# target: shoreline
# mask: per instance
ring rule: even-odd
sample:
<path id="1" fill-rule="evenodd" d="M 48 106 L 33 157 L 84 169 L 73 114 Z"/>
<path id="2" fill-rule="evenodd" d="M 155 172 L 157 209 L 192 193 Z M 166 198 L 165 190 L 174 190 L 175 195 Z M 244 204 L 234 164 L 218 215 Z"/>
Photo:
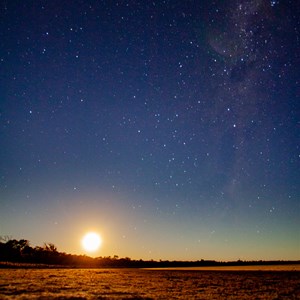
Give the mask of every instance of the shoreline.
<path id="1" fill-rule="evenodd" d="M 173 267 L 167 268 L 169 267 L 163 268 L 144 268 L 145 270 L 172 271 L 172 270 L 177 271 L 269 271 L 280 272 L 284 271 L 291 272 L 300 272 L 300 265 L 296 264 L 292 264 L 290 265 L 253 265 L 249 266 L 245 265 L 237 266 L 216 266 L 194 267 Z"/>
<path id="2" fill-rule="evenodd" d="M 65 265 L 35 264 L 37 263 L 24 263 L 4 262 L 0 262 L 0 270 L 3 269 L 97 269 L 101 270 L 110 269 L 124 269 L 133 270 L 140 269 L 138 270 L 159 271 L 273 271 L 277 272 L 279 271 L 296 272 L 300 272 L 300 264 L 274 264 L 272 265 L 268 264 L 264 265 L 260 264 L 256 265 L 245 265 L 223 266 L 206 266 L 184 267 L 186 266 L 178 267 L 155 267 L 151 268 L 135 267 L 106 267 L 108 266 L 101 267 L 97 267 L 92 265 L 88 266 L 72 265 L 69 266 Z"/>

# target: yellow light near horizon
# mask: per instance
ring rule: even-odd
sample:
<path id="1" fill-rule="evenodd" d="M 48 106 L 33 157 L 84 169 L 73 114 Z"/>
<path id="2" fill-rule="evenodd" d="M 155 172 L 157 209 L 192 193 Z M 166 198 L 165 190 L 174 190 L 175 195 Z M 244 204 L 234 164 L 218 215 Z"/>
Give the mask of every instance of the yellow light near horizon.
<path id="1" fill-rule="evenodd" d="M 82 241 L 82 245 L 85 250 L 89 252 L 93 252 L 99 249 L 101 245 L 102 241 L 100 235 L 94 232 L 89 232 L 83 237 Z"/>

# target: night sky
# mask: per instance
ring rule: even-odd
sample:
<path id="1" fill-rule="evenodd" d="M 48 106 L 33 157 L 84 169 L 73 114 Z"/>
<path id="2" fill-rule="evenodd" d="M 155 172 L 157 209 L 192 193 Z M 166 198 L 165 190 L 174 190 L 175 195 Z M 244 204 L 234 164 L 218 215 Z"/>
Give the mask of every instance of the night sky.
<path id="1" fill-rule="evenodd" d="M 0 36 L 0 235 L 28 239 L 34 247 L 50 241 L 62 252 L 84 254 L 80 244 L 81 236 L 91 229 L 102 234 L 103 246 L 94 256 L 114 256 L 148 259 L 192 260 L 201 259 L 231 260 L 240 259 L 300 259 L 300 44 L 300 4 L 297 0 L 163 1 L 121 1 L 47 0 L 10 1 L 1 1 Z"/>

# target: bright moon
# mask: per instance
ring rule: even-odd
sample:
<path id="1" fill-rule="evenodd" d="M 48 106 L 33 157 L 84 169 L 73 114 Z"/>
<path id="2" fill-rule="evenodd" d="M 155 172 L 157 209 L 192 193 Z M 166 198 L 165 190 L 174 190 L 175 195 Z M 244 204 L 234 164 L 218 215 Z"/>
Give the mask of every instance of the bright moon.
<path id="1" fill-rule="evenodd" d="M 92 252 L 98 250 L 101 245 L 102 241 L 100 237 L 97 233 L 91 232 L 85 235 L 82 240 L 82 245 L 85 250 L 89 252 Z"/>

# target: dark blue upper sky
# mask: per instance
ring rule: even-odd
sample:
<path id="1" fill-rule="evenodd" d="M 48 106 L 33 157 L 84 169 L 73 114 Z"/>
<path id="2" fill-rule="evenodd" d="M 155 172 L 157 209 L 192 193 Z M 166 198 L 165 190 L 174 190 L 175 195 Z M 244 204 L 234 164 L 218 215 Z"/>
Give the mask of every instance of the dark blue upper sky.
<path id="1" fill-rule="evenodd" d="M 263 0 L 213 1 L 2 1 L 0 24 L 0 64 L 1 68 L 0 91 L 0 234 L 29 239 L 32 243 L 53 242 L 62 251 L 80 253 L 77 243 L 82 232 L 92 229 L 103 233 L 104 245 L 100 255 L 117 254 L 136 258 L 201 259 L 299 259 L 300 193 L 299 162 L 299 79 L 300 9 L 298 1 L 267 1 Z"/>

